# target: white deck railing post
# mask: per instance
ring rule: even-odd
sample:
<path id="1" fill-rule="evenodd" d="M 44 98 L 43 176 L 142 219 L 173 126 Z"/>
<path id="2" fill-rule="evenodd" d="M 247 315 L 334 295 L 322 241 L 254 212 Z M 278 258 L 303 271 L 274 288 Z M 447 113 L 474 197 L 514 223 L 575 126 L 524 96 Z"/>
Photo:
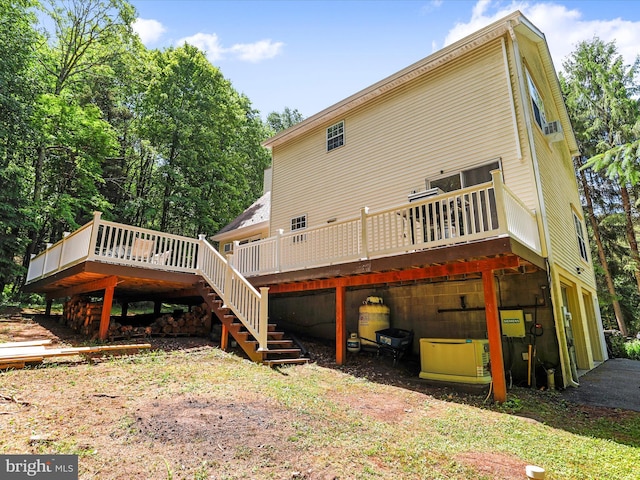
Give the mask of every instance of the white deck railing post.
<path id="1" fill-rule="evenodd" d="M 268 350 L 267 336 L 268 330 L 268 295 L 269 287 L 260 287 L 260 308 L 258 330 L 258 341 L 259 345 L 258 347 L 258 351 Z"/>
<path id="2" fill-rule="evenodd" d="M 94 211 L 93 217 L 93 221 L 91 235 L 88 248 L 89 249 L 88 254 L 88 258 L 90 259 L 96 255 L 96 248 L 97 238 L 99 230 L 99 226 L 102 212 L 98 211 Z"/>
<path id="3" fill-rule="evenodd" d="M 224 284 L 222 290 L 222 296 L 223 304 L 222 308 L 227 308 L 232 302 L 232 294 L 233 272 L 233 268 L 231 264 L 232 258 L 232 254 L 230 253 L 226 255 L 225 275 L 225 279 Z"/>
<path id="4" fill-rule="evenodd" d="M 366 260 L 369 256 L 368 247 L 367 220 L 367 216 L 369 212 L 369 208 L 364 206 L 361 210 L 361 230 L 360 234 L 361 238 L 361 258 Z"/>
<path id="5" fill-rule="evenodd" d="M 491 171 L 493 185 L 496 202 L 496 206 L 499 230 L 500 234 L 507 234 L 509 231 L 509 227 L 507 222 L 507 218 L 505 204 L 502 172 L 500 169 Z"/>
<path id="6" fill-rule="evenodd" d="M 275 248 L 275 268 L 276 272 L 281 272 L 281 263 L 282 257 L 281 253 L 282 245 L 281 238 L 284 233 L 284 229 L 279 229 L 276 231 Z"/>
<path id="7" fill-rule="evenodd" d="M 48 259 L 50 254 L 50 250 L 53 245 L 52 243 L 46 243 L 46 246 L 44 254 L 43 265 L 43 275 L 45 272 L 49 273 L 49 270 L 48 272 L 47 267 Z"/>
<path id="8" fill-rule="evenodd" d="M 198 241 L 199 245 L 198 246 L 200 251 L 198 255 L 197 254 L 197 259 L 195 268 L 200 271 L 203 267 L 202 260 L 204 259 L 200 258 L 203 256 L 204 248 L 203 249 L 205 238 L 206 240 L 206 235 L 204 234 L 198 234 Z"/>

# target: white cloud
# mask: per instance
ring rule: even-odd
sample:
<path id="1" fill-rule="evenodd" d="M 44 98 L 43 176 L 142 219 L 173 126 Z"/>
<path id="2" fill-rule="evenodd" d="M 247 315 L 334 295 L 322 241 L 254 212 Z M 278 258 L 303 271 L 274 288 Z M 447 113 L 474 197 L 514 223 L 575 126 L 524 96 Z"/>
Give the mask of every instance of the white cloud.
<path id="1" fill-rule="evenodd" d="M 619 52 L 627 64 L 631 64 L 638 53 L 638 45 L 640 45 L 640 22 L 627 21 L 620 18 L 609 20 L 584 20 L 579 7 L 571 9 L 559 3 L 548 2 L 538 3 L 513 0 L 510 4 L 489 0 L 479 0 L 474 6 L 470 20 L 465 23 L 458 23 L 449 32 L 445 40 L 445 46 L 515 11 L 519 10 L 538 28 L 544 33 L 556 68 L 560 69 L 563 62 L 581 41 L 588 41 L 597 36 L 605 42 L 615 41 Z"/>
<path id="2" fill-rule="evenodd" d="M 133 30 L 138 34 L 141 40 L 144 45 L 152 44 L 160 39 L 161 35 L 167 30 L 158 20 L 137 18 L 132 25 Z"/>
<path id="3" fill-rule="evenodd" d="M 263 60 L 272 58 L 280 54 L 285 43 L 279 42 L 274 42 L 269 39 L 261 40 L 253 43 L 245 44 L 236 44 L 228 48 L 226 48 L 221 44 L 217 35 L 213 34 L 198 33 L 180 40 L 176 43 L 180 45 L 186 42 L 197 47 L 204 51 L 211 62 L 215 62 L 224 58 L 229 55 L 234 56 L 241 60 L 256 63 Z"/>
<path id="4" fill-rule="evenodd" d="M 241 60 L 252 62 L 259 62 L 259 61 L 272 58 L 278 55 L 282 50 L 284 43 L 280 42 L 274 42 L 268 39 L 249 44 L 237 44 L 232 46 L 229 50 L 231 52 L 238 55 Z"/>
<path id="5" fill-rule="evenodd" d="M 196 47 L 204 51 L 209 59 L 212 63 L 224 57 L 225 50 L 221 45 L 216 34 L 197 33 L 197 34 L 179 40 L 176 44 L 180 45 L 187 43 Z"/>

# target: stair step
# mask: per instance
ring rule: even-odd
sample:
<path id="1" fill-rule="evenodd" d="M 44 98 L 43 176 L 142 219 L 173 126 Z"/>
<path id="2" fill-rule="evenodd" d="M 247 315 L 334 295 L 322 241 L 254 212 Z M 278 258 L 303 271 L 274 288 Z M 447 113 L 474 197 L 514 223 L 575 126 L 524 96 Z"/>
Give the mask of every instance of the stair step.
<path id="1" fill-rule="evenodd" d="M 286 365 L 305 364 L 309 363 L 309 358 L 299 357 L 301 358 L 289 359 L 276 359 L 264 360 L 262 364 L 272 367 L 279 365 Z"/>
<path id="2" fill-rule="evenodd" d="M 284 339 L 274 340 L 269 339 L 268 338 L 267 343 L 268 348 L 272 346 L 280 346 L 281 348 L 292 347 L 293 347 L 293 341 L 288 339 Z M 258 345 L 259 342 L 256 340 L 247 340 L 246 342 L 247 344 L 251 344 Z"/>
<path id="3" fill-rule="evenodd" d="M 267 351 L 263 352 L 268 355 L 274 354 L 278 355 L 289 354 L 300 354 L 301 350 L 297 348 L 278 348 L 276 349 L 268 349 Z"/>

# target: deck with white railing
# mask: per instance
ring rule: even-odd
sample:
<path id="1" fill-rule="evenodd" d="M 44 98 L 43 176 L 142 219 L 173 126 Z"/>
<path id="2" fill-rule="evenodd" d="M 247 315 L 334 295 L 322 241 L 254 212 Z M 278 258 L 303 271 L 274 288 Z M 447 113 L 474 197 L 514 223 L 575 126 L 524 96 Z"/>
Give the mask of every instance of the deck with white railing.
<path id="1" fill-rule="evenodd" d="M 204 236 L 194 239 L 102 220 L 98 211 L 93 220 L 54 244 L 47 245 L 46 250 L 31 259 L 26 280 L 29 286 L 84 262 L 94 262 L 176 273 L 191 273 L 202 277 L 259 342 L 260 349 L 266 347 L 268 299 L 266 289 L 256 290 L 246 277 L 279 273 L 384 257 L 457 245 L 504 236 L 512 237 L 537 255 L 542 255 L 537 217 L 503 184 L 500 171 L 495 171 L 491 182 L 373 212 L 364 207 L 357 217 L 317 227 L 286 233 L 280 232 L 274 237 L 242 245 L 235 244 L 233 255 L 227 260 L 205 240 Z"/>
<path id="2" fill-rule="evenodd" d="M 286 233 L 279 231 L 276 236 L 245 244 L 235 244 L 232 259 L 233 266 L 244 275 L 249 277 L 325 266 L 462 244 L 494 237 L 509 236 L 514 238 L 538 255 L 542 254 L 537 218 L 503 183 L 500 171 L 495 171 L 490 182 L 373 212 L 364 207 L 358 216 L 343 221 Z"/>

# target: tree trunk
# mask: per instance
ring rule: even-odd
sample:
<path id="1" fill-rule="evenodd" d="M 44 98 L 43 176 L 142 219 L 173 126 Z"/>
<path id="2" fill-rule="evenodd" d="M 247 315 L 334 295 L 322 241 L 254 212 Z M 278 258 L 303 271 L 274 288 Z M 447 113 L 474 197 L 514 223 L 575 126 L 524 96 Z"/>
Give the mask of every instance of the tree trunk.
<path id="1" fill-rule="evenodd" d="M 580 169 L 580 160 L 575 160 L 578 164 L 576 169 L 579 173 L 580 181 L 581 181 L 586 202 L 587 212 L 594 236 L 597 248 L 599 260 L 603 271 L 608 291 L 612 300 L 612 304 L 617 323 L 621 333 L 625 336 L 628 334 L 626 325 L 622 311 L 616 294 L 613 280 L 609 268 L 600 234 L 598 223 L 594 211 L 590 188 L 584 171 Z"/>
<path id="2" fill-rule="evenodd" d="M 629 243 L 631 256 L 634 263 L 634 274 L 639 291 L 640 293 L 640 255 L 639 251 L 632 219 L 631 204 L 630 198 L 628 190 L 625 186 L 621 186 L 621 195 L 623 207 L 625 215 L 625 231 L 628 243 Z"/>

